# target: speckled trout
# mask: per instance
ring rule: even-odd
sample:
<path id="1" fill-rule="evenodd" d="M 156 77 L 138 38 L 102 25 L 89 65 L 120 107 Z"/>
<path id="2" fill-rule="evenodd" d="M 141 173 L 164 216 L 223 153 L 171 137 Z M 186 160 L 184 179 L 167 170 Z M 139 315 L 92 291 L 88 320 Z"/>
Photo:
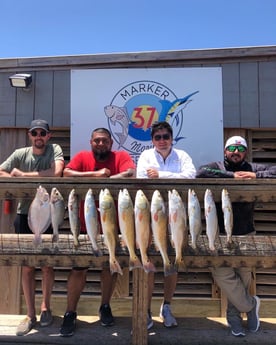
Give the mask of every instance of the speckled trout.
<path id="1" fill-rule="evenodd" d="M 209 244 L 209 248 L 211 251 L 215 251 L 215 241 L 218 234 L 218 221 L 216 207 L 211 190 L 210 189 L 206 189 L 204 197 L 204 205 L 206 224 L 206 232 L 208 239 Z"/>
<path id="2" fill-rule="evenodd" d="M 134 207 L 135 222 L 136 242 L 137 247 L 140 251 L 142 263 L 144 269 L 147 273 L 156 271 L 155 267 L 148 257 L 148 248 L 151 240 L 150 217 L 150 205 L 148 200 L 146 196 L 142 190 L 137 190 L 135 198 Z"/>
<path id="3" fill-rule="evenodd" d="M 179 268 L 184 266 L 183 255 L 182 251 L 184 246 L 187 246 L 188 239 L 187 216 L 185 206 L 183 201 L 181 197 L 177 191 L 174 188 L 172 191 L 168 191 L 168 204 L 169 224 L 170 236 L 172 245 L 175 249 L 175 262 L 174 264 L 177 271 Z"/>
<path id="4" fill-rule="evenodd" d="M 30 206 L 28 213 L 28 224 L 30 228 L 34 234 L 34 244 L 35 246 L 39 245 L 42 241 L 41 234 L 45 232 L 51 223 L 51 218 L 50 199 L 49 195 L 46 189 L 40 185 L 37 189 L 35 196 Z"/>
<path id="5" fill-rule="evenodd" d="M 118 216 L 120 231 L 124 242 L 128 249 L 130 258 L 129 259 L 129 269 L 132 270 L 132 269 L 142 267 L 142 265 L 135 251 L 135 232 L 134 213 L 134 209 L 132 200 L 129 193 L 127 189 L 119 190 L 118 201 Z"/>
<path id="6" fill-rule="evenodd" d="M 65 205 L 64 198 L 56 187 L 53 187 L 51 191 L 50 198 L 51 217 L 51 221 L 53 230 L 53 234 L 52 241 L 54 242 L 58 242 L 59 238 L 59 228 L 62 224 L 64 220 L 65 209 Z"/>
<path id="7" fill-rule="evenodd" d="M 102 256 L 103 254 L 97 243 L 97 240 L 99 235 L 99 231 L 98 216 L 97 209 L 93 192 L 91 188 L 89 188 L 86 194 L 84 202 L 84 216 L 87 234 L 89 238 L 92 245 L 92 250 L 94 255 L 97 256 Z"/>
<path id="8" fill-rule="evenodd" d="M 75 189 L 72 189 L 69 194 L 68 201 L 68 210 L 70 229 L 73 236 L 74 246 L 77 247 L 79 246 L 79 241 L 78 237 L 80 232 L 79 210 L 79 200 L 78 196 L 75 191 Z"/>
<path id="9" fill-rule="evenodd" d="M 116 247 L 118 243 L 118 226 L 117 221 L 116 210 L 114 200 L 108 188 L 104 188 L 106 189 L 100 191 L 99 198 L 99 206 L 101 222 L 104 237 L 104 241 L 108 249 L 109 253 L 110 272 L 113 274 L 116 272 L 122 275 L 123 273 L 119 263 L 115 257 L 115 253 Z"/>
<path id="10" fill-rule="evenodd" d="M 167 251 L 168 229 L 168 221 L 167 216 L 164 199 L 159 191 L 155 190 L 152 196 L 151 203 L 151 224 L 154 242 L 156 247 L 160 252 L 163 262 L 164 267 L 164 271 L 165 277 L 175 272 L 175 270 L 169 259 Z"/>
<path id="11" fill-rule="evenodd" d="M 189 188 L 188 193 L 188 210 L 189 228 L 191 239 L 191 247 L 194 249 L 198 248 L 197 247 L 197 241 L 202 232 L 201 211 L 201 209 L 199 201 L 197 196 L 194 190 Z"/>
<path id="12" fill-rule="evenodd" d="M 227 243 L 230 244 L 232 243 L 232 239 L 233 219 L 233 215 L 232 206 L 229 194 L 227 190 L 225 189 L 223 189 L 221 194 L 222 208 L 224 216 L 224 226 L 227 236 Z"/>

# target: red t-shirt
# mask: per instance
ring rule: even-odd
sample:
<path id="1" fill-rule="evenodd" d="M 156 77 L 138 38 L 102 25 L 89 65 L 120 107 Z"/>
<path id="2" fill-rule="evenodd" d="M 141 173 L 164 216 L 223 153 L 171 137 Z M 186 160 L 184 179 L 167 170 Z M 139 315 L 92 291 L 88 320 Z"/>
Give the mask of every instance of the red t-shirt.
<path id="1" fill-rule="evenodd" d="M 66 168 L 82 172 L 89 171 L 96 171 L 105 168 L 109 169 L 111 171 L 111 175 L 114 175 L 120 173 L 129 169 L 135 169 L 135 165 L 132 159 L 128 153 L 124 151 L 112 151 L 107 161 L 105 162 L 97 162 L 94 157 L 92 151 L 82 151 L 77 153 L 66 166 Z M 80 221 L 80 228 L 81 232 L 86 232 L 86 229 L 84 217 L 84 199 L 80 203 L 80 215 L 79 213 Z M 98 207 L 98 201 L 97 204 Z"/>

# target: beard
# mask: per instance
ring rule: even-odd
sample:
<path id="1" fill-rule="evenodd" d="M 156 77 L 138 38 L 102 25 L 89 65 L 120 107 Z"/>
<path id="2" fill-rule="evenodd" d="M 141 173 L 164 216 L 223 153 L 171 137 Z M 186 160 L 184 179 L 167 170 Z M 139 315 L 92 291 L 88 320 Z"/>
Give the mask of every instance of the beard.
<path id="1" fill-rule="evenodd" d="M 93 151 L 95 159 L 98 161 L 104 161 L 109 157 L 110 151 Z"/>
<path id="2" fill-rule="evenodd" d="M 35 140 L 34 145 L 35 148 L 39 149 L 43 149 L 45 146 L 45 144 L 43 140 Z"/>

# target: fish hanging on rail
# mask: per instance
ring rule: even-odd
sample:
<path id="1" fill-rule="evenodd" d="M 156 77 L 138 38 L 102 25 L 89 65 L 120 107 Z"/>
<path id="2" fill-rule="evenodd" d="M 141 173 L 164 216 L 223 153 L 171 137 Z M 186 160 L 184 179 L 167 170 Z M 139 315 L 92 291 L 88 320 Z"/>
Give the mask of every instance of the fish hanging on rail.
<path id="1" fill-rule="evenodd" d="M 124 189 L 119 191 L 118 200 L 118 217 L 120 230 L 122 238 L 128 249 L 130 258 L 129 261 L 129 266 L 130 270 L 136 268 L 143 267 L 135 251 L 135 232 L 134 213 L 134 209 L 132 200 L 128 191 L 125 187 Z"/>
<path id="2" fill-rule="evenodd" d="M 80 224 L 79 215 L 79 200 L 78 196 L 75 191 L 75 189 L 72 189 L 69 194 L 68 201 L 68 210 L 70 229 L 73 236 L 74 246 L 78 247 L 80 243 L 79 242 Z"/>
<path id="3" fill-rule="evenodd" d="M 213 253 L 215 250 L 215 241 L 218 235 L 218 221 L 216 207 L 213 197 L 213 195 L 210 189 L 206 189 L 204 197 L 204 205 L 206 224 L 206 232 L 208 239 L 209 244 L 209 248 Z"/>
<path id="4" fill-rule="evenodd" d="M 196 193 L 193 189 L 189 189 L 188 192 L 188 212 L 189 226 L 189 230 L 191 238 L 191 246 L 195 251 L 197 248 L 197 243 L 198 239 L 202 232 L 201 210 L 200 204 Z"/>
<path id="5" fill-rule="evenodd" d="M 168 222 L 166 209 L 164 200 L 161 194 L 158 190 L 155 190 L 152 197 L 151 204 L 151 224 L 154 242 L 156 247 L 160 252 L 163 261 L 164 269 L 164 275 L 167 276 L 176 272 L 175 268 L 173 266 L 170 261 L 167 251 L 168 229 Z"/>
<path id="6" fill-rule="evenodd" d="M 110 189 L 105 188 L 100 191 L 99 198 L 99 206 L 101 222 L 104 237 L 104 241 L 107 247 L 109 252 L 109 256 L 110 270 L 111 274 L 118 273 L 123 274 L 122 270 L 119 263 L 116 258 L 115 253 L 116 248 L 119 241 L 118 234 L 118 229 L 116 209 L 115 205 L 114 200 L 109 190 Z"/>
<path id="7" fill-rule="evenodd" d="M 233 217 L 232 204 L 230 198 L 229 192 L 224 188 L 225 189 L 222 189 L 221 197 L 222 205 L 222 209 L 224 217 L 224 227 L 226 232 L 227 238 L 227 242 L 230 246 L 233 242 L 232 237 L 233 221 Z"/>
<path id="8" fill-rule="evenodd" d="M 62 224 L 64 220 L 65 209 L 65 205 L 64 198 L 56 187 L 53 187 L 51 191 L 50 198 L 51 218 L 51 222 L 53 230 L 53 234 L 52 241 L 54 242 L 58 242 L 59 238 L 59 228 Z"/>
<path id="9" fill-rule="evenodd" d="M 37 246 L 42 242 L 41 234 L 42 234 L 47 230 L 51 223 L 51 218 L 50 199 L 49 195 L 46 189 L 40 185 L 37 189 L 35 196 L 29 208 L 28 213 L 28 224 L 30 228 L 34 234 L 34 245 Z"/>
<path id="10" fill-rule="evenodd" d="M 174 188 L 172 191 L 168 190 L 168 211 L 170 236 L 172 245 L 175 250 L 175 261 L 174 265 L 177 270 L 184 267 L 183 252 L 182 252 L 184 247 L 187 247 L 188 241 L 187 215 L 184 203 L 181 197 L 177 191 Z"/>
<path id="11" fill-rule="evenodd" d="M 144 270 L 147 273 L 156 271 L 154 264 L 150 260 L 148 256 L 148 248 L 150 244 L 151 240 L 150 215 L 150 204 L 146 196 L 140 188 L 136 193 L 134 205 L 135 230 L 136 236 L 136 245 L 140 252 L 142 262 Z"/>
<path id="12" fill-rule="evenodd" d="M 100 232 L 99 229 L 98 217 L 98 213 L 92 189 L 90 188 L 87 192 L 85 197 L 84 204 L 84 216 L 86 228 L 87 233 L 92 245 L 92 250 L 95 256 L 102 256 L 103 254 L 101 250 L 98 245 L 97 240 Z"/>

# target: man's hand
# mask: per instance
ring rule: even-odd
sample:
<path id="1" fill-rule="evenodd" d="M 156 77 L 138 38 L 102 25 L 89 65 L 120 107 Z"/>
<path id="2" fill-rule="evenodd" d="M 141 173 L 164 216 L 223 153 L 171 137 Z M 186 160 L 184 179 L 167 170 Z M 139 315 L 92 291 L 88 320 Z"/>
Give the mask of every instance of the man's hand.
<path id="1" fill-rule="evenodd" d="M 254 172 L 246 171 L 236 171 L 238 172 L 234 172 L 234 178 L 250 179 L 254 179 L 256 178 L 256 174 Z"/>
<path id="2" fill-rule="evenodd" d="M 158 170 L 153 168 L 150 168 L 146 170 L 148 178 L 157 178 L 159 177 L 159 173 Z"/>
<path id="3" fill-rule="evenodd" d="M 10 176 L 17 177 L 24 177 L 24 172 L 16 168 L 13 168 L 13 169 L 10 174 Z"/>
<path id="4" fill-rule="evenodd" d="M 97 177 L 110 177 L 110 175 L 111 173 L 109 169 L 105 168 L 98 170 L 94 172 L 94 176 Z"/>

